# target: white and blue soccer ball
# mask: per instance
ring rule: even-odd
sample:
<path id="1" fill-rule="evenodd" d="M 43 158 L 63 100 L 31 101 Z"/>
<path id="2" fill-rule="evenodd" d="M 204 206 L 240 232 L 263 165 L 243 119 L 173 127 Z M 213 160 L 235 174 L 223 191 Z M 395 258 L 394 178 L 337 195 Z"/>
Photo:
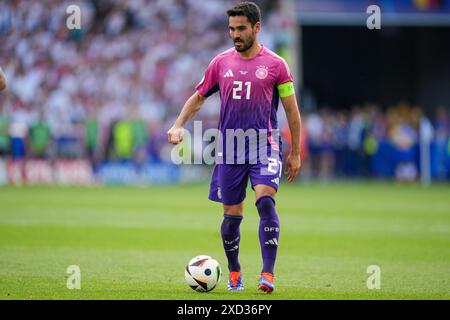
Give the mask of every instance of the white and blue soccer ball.
<path id="1" fill-rule="evenodd" d="M 212 290 L 216 287 L 220 280 L 222 275 L 222 271 L 220 265 L 217 260 L 214 259 L 207 255 L 200 255 L 191 259 L 187 265 L 185 269 L 185 278 L 188 285 L 194 290 L 198 292 L 208 292 Z"/>

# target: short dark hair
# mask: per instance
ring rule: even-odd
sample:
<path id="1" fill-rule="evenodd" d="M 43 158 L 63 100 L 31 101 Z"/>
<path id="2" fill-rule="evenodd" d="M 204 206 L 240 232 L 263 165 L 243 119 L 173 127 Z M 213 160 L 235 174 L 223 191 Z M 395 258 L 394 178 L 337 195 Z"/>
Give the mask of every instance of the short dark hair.
<path id="1" fill-rule="evenodd" d="M 253 2 L 247 2 L 247 1 L 238 4 L 232 8 L 227 11 L 227 13 L 228 17 L 241 16 L 245 16 L 251 24 L 253 27 L 256 23 L 261 21 L 261 12 L 259 7 Z"/>

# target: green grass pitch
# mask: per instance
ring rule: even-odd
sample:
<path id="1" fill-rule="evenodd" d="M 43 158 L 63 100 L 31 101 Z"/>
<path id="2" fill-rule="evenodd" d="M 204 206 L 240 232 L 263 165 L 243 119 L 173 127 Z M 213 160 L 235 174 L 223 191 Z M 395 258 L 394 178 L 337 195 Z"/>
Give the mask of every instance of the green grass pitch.
<path id="1" fill-rule="evenodd" d="M 447 184 L 423 188 L 417 185 L 399 185 L 392 183 L 344 183 L 322 184 L 310 184 L 282 185 L 277 196 L 277 208 L 281 222 L 280 246 L 276 269 L 276 291 L 271 295 L 259 294 L 256 289 L 261 263 L 258 235 L 258 215 L 254 206 L 254 197 L 249 188 L 245 209 L 245 218 L 241 226 L 241 262 L 246 290 L 242 292 L 227 292 L 226 287 L 227 268 L 219 233 L 222 216 L 221 206 L 207 200 L 208 185 L 168 186 L 143 188 L 107 187 L 103 188 L 41 187 L 0 187 L 0 299 L 267 299 L 450 299 L 450 189 Z M 217 288 L 209 293 L 198 293 L 190 289 L 184 282 L 184 268 L 189 259 L 198 254 L 209 254 L 219 261 L 224 272 L 222 279 Z M 70 290 L 65 286 L 69 275 L 66 272 L 68 265 L 78 265 L 81 270 L 81 290 Z M 368 290 L 366 282 L 369 275 L 366 268 L 371 265 L 378 265 L 381 269 L 381 289 Z"/>

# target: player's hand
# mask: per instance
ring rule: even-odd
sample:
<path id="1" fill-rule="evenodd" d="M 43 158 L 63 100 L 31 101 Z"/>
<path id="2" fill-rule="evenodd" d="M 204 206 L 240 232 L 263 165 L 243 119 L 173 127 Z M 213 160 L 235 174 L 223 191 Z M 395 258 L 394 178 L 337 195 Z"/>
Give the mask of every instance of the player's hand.
<path id="1" fill-rule="evenodd" d="M 173 126 L 168 130 L 167 134 L 168 142 L 172 144 L 176 145 L 182 142 L 184 137 L 184 129 L 183 127 Z"/>
<path id="2" fill-rule="evenodd" d="M 285 174 L 288 174 L 288 182 L 292 182 L 294 180 L 298 173 L 299 169 L 301 165 L 301 160 L 300 155 L 290 154 L 287 159 L 285 167 Z"/>

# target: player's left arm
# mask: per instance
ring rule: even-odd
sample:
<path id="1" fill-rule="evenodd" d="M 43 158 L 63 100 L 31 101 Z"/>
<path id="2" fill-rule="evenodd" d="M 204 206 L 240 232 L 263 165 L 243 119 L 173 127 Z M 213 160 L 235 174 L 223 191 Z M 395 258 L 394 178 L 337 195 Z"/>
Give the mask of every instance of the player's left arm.
<path id="1" fill-rule="evenodd" d="M 279 86 L 280 98 L 284 107 L 286 114 L 291 135 L 291 151 L 286 161 L 285 168 L 285 173 L 288 174 L 288 181 L 291 182 L 294 180 L 298 173 L 299 169 L 301 165 L 300 148 L 301 132 L 301 117 L 295 93 L 293 87 L 293 83 L 289 82 Z"/>

